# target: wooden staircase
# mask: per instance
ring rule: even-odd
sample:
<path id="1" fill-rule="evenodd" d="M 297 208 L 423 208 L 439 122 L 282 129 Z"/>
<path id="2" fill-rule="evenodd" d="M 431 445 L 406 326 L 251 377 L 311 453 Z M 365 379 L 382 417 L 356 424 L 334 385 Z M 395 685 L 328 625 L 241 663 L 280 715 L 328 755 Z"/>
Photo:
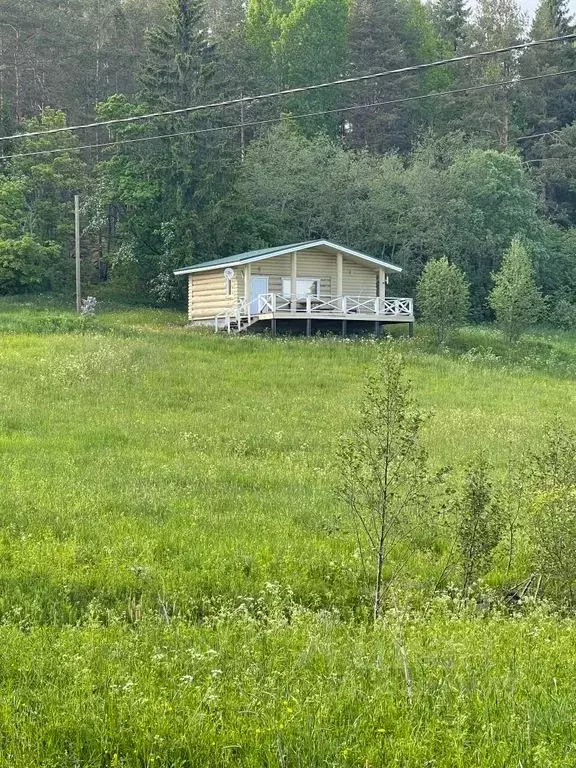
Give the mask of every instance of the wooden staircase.
<path id="1" fill-rule="evenodd" d="M 239 334 L 244 332 L 253 325 L 258 322 L 260 318 L 258 316 L 250 317 L 239 315 L 233 315 L 231 313 L 221 315 L 215 318 L 215 333 L 225 331 L 230 334 Z"/>

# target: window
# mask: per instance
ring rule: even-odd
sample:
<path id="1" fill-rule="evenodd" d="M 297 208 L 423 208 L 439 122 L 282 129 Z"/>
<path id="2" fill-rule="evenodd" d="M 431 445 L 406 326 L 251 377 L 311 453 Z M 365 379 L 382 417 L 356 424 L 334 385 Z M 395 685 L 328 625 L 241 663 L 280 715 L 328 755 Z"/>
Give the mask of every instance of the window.
<path id="1" fill-rule="evenodd" d="M 297 279 L 297 299 L 305 298 L 308 296 L 313 296 L 318 297 L 320 293 L 320 280 L 316 279 L 305 278 L 301 279 Z M 291 278 L 282 278 L 282 295 L 286 298 L 291 298 Z"/>

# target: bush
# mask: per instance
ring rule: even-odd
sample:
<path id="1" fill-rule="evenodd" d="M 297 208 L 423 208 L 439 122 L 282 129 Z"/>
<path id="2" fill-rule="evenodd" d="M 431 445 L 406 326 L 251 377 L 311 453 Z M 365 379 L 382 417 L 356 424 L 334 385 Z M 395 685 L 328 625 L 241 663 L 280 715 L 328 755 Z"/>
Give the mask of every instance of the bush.
<path id="1" fill-rule="evenodd" d="M 551 316 L 552 324 L 556 327 L 565 330 L 574 330 L 576 327 L 576 306 L 564 297 L 560 297 L 556 302 Z"/>

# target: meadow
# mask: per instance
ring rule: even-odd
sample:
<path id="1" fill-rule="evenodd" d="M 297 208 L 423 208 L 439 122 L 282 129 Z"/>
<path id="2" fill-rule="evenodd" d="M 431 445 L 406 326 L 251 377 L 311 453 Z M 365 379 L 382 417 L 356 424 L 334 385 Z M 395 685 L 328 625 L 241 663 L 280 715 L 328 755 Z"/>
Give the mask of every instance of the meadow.
<path id="1" fill-rule="evenodd" d="M 516 613 L 480 610 L 445 590 L 417 606 L 401 599 L 373 629 L 361 607 L 366 588 L 352 535 L 335 493 L 335 454 L 339 439 L 353 421 L 378 344 L 372 340 L 231 338 L 186 330 L 182 313 L 167 310 L 111 308 L 86 321 L 54 304 L 2 300 L 0 310 L 0 766 L 174 768 L 217 766 L 502 767 L 576 766 L 576 621 L 544 603 Z M 420 406 L 434 413 L 424 436 L 434 465 L 460 468 L 481 449 L 499 470 L 540 442 L 545 424 L 557 415 L 576 424 L 576 337 L 542 331 L 509 348 L 492 327 L 460 331 L 445 348 L 435 349 L 424 330 L 412 341 L 399 339 Z M 443 542 L 433 540 L 412 565 L 414 576 L 433 586 L 443 567 Z"/>

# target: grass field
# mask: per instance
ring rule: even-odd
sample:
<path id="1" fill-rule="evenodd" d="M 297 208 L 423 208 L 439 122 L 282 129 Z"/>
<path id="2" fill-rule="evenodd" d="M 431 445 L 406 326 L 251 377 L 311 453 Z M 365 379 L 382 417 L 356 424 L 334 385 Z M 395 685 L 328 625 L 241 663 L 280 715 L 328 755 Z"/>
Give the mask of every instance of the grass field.
<path id="1" fill-rule="evenodd" d="M 541 607 L 517 616 L 480 612 L 440 594 L 418 610 L 399 605 L 376 630 L 370 629 L 359 606 L 366 589 L 352 539 L 334 493 L 334 454 L 338 439 L 352 421 L 377 344 L 368 340 L 228 338 L 186 331 L 179 312 L 140 309 L 107 311 L 86 324 L 57 306 L 5 300 L 0 311 L 0 766 L 49 767 L 359 766 L 363 767 L 576 766 L 576 622 Z M 412 342 L 402 341 L 419 405 L 435 413 L 425 436 L 434 465 L 460 467 L 480 449 L 500 468 L 538 443 L 545 423 L 557 414 L 576 423 L 576 338 L 542 332 L 509 349 L 493 329 L 463 331 L 443 350 L 432 349 L 424 332 Z M 442 541 L 434 542 L 413 563 L 419 579 L 434 583 L 443 566 Z"/>

